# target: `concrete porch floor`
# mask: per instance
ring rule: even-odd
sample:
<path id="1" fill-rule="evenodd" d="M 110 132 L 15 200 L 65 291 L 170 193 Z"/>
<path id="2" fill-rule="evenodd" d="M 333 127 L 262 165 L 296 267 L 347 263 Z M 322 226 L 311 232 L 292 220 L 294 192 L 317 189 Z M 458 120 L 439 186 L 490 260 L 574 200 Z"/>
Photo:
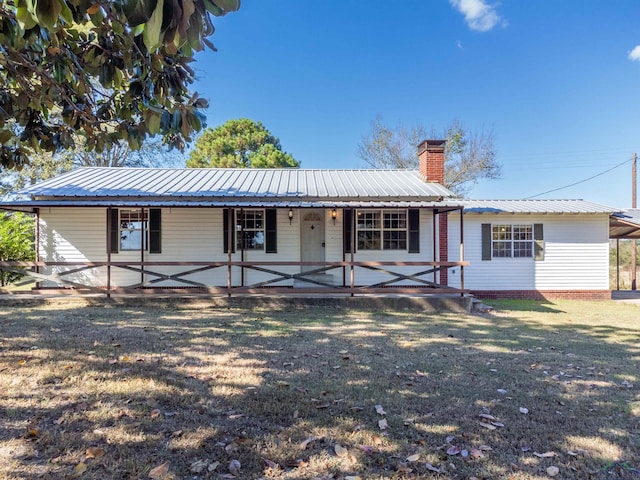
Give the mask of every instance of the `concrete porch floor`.
<path id="1" fill-rule="evenodd" d="M 88 294 L 33 293 L 0 293 L 0 306 L 18 305 L 22 306 L 41 305 L 72 305 L 80 307 L 85 306 L 111 305 L 134 306 L 139 307 L 144 305 L 156 307 L 186 306 L 197 308 L 224 308 L 301 309 L 326 308 L 346 309 L 351 308 L 376 311 L 401 310 L 428 312 L 445 312 L 468 313 L 472 310 L 475 299 L 471 296 L 462 296 L 458 294 L 411 295 L 394 294 L 384 295 L 357 295 L 352 297 L 347 294 L 317 295 L 262 295 L 258 294 L 233 296 L 204 294 L 160 294 L 146 295 L 124 294 L 112 294 L 110 299 L 101 293 Z"/>

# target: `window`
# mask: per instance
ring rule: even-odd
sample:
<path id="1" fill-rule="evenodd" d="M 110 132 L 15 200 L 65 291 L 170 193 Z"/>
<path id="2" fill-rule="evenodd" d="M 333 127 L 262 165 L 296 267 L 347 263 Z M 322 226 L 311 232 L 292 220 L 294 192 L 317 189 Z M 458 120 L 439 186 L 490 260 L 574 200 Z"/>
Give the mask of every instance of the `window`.
<path id="1" fill-rule="evenodd" d="M 152 254 L 161 254 L 161 209 L 157 208 L 145 209 L 129 209 L 107 208 L 107 230 L 110 232 L 107 240 L 107 251 L 110 253 L 117 253 L 120 251 L 138 251 L 142 248 Z"/>
<path id="2" fill-rule="evenodd" d="M 357 213 L 357 249 L 362 250 L 407 250 L 407 212 L 404 210 L 359 210 Z"/>
<path id="3" fill-rule="evenodd" d="M 237 249 L 242 250 L 264 250 L 265 242 L 265 233 L 264 210 L 245 210 L 242 212 L 237 212 L 236 224 L 237 234 Z"/>
<path id="4" fill-rule="evenodd" d="M 492 257 L 533 257 L 533 225 L 492 225 Z"/>
<path id="5" fill-rule="evenodd" d="M 148 211 L 139 209 L 131 210 L 121 209 L 119 218 L 120 242 L 120 251 L 140 250 L 142 245 L 142 250 L 147 250 L 148 230 L 148 219 L 147 215 Z"/>

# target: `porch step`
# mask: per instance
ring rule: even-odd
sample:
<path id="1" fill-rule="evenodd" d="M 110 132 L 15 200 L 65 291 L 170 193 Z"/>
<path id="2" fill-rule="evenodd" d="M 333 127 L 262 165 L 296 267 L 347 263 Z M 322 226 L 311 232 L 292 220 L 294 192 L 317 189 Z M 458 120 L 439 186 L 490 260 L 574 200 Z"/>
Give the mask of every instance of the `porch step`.
<path id="1" fill-rule="evenodd" d="M 316 273 L 318 274 L 311 274 L 305 275 L 304 279 L 294 279 L 294 288 L 326 288 L 330 285 L 335 285 L 334 280 L 334 275 L 328 274 Z M 322 285 L 308 281 L 305 281 L 305 279 L 309 279 L 314 281 L 323 283 L 328 285 Z"/>

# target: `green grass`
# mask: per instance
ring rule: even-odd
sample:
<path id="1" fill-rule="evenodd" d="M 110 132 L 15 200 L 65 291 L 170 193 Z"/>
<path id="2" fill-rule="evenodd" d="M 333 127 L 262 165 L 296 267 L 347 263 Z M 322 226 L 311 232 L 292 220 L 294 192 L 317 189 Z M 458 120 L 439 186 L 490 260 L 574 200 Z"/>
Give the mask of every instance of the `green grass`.
<path id="1" fill-rule="evenodd" d="M 253 311 L 182 307 L 158 308 L 103 306 L 8 307 L 0 313 L 0 479 L 72 478 L 95 479 L 147 479 L 152 469 L 165 464 L 156 478 L 195 479 L 229 478 L 230 471 L 245 479 L 381 479 L 385 478 L 548 479 L 548 467 L 557 467 L 562 479 L 639 478 L 631 469 L 640 469 L 640 325 L 640 308 L 611 302 L 548 302 L 492 301 L 497 311 L 487 316 L 332 310 Z M 229 463 L 234 460 L 241 462 L 239 472 Z M 495 430 L 482 425 L 490 422 L 494 418 Z"/>

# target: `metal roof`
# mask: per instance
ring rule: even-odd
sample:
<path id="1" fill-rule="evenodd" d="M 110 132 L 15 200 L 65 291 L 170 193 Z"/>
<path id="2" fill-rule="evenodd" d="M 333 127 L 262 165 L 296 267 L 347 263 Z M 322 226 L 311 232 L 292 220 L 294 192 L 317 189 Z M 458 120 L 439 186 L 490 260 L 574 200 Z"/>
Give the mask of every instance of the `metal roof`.
<path id="1" fill-rule="evenodd" d="M 117 197 L 122 198 L 139 197 L 174 198 L 178 197 L 218 199 L 222 198 L 297 199 L 355 199 L 434 200 L 453 197 L 454 193 L 437 183 L 423 181 L 417 171 L 403 170 L 324 170 L 286 169 L 164 169 L 142 168 L 103 168 L 92 167 L 77 169 L 21 190 L 18 194 L 31 196 L 41 200 L 47 199 L 94 198 Z"/>
<path id="2" fill-rule="evenodd" d="M 640 209 L 631 209 L 620 212 L 617 212 L 612 215 L 610 219 L 610 238 L 617 238 L 640 239 Z"/>
<path id="3" fill-rule="evenodd" d="M 151 208 L 155 207 L 176 208 L 195 208 L 206 207 L 221 208 L 225 207 L 238 208 L 358 208 L 364 209 L 373 208 L 425 208 L 436 209 L 442 212 L 461 209 L 460 203 L 453 201 L 445 202 L 423 201 L 369 201 L 363 200 L 341 201 L 285 201 L 242 200 L 187 201 L 146 199 L 135 200 L 114 197 L 113 199 L 93 200 L 31 200 L 7 202 L 0 202 L 0 209 L 32 212 L 34 208 L 61 207 L 106 207 L 129 208 Z"/>
<path id="4" fill-rule="evenodd" d="M 464 200 L 459 203 L 464 207 L 465 213 L 510 213 L 543 214 L 556 213 L 560 214 L 567 213 L 605 213 L 610 214 L 620 209 L 584 200 L 539 200 Z"/>

